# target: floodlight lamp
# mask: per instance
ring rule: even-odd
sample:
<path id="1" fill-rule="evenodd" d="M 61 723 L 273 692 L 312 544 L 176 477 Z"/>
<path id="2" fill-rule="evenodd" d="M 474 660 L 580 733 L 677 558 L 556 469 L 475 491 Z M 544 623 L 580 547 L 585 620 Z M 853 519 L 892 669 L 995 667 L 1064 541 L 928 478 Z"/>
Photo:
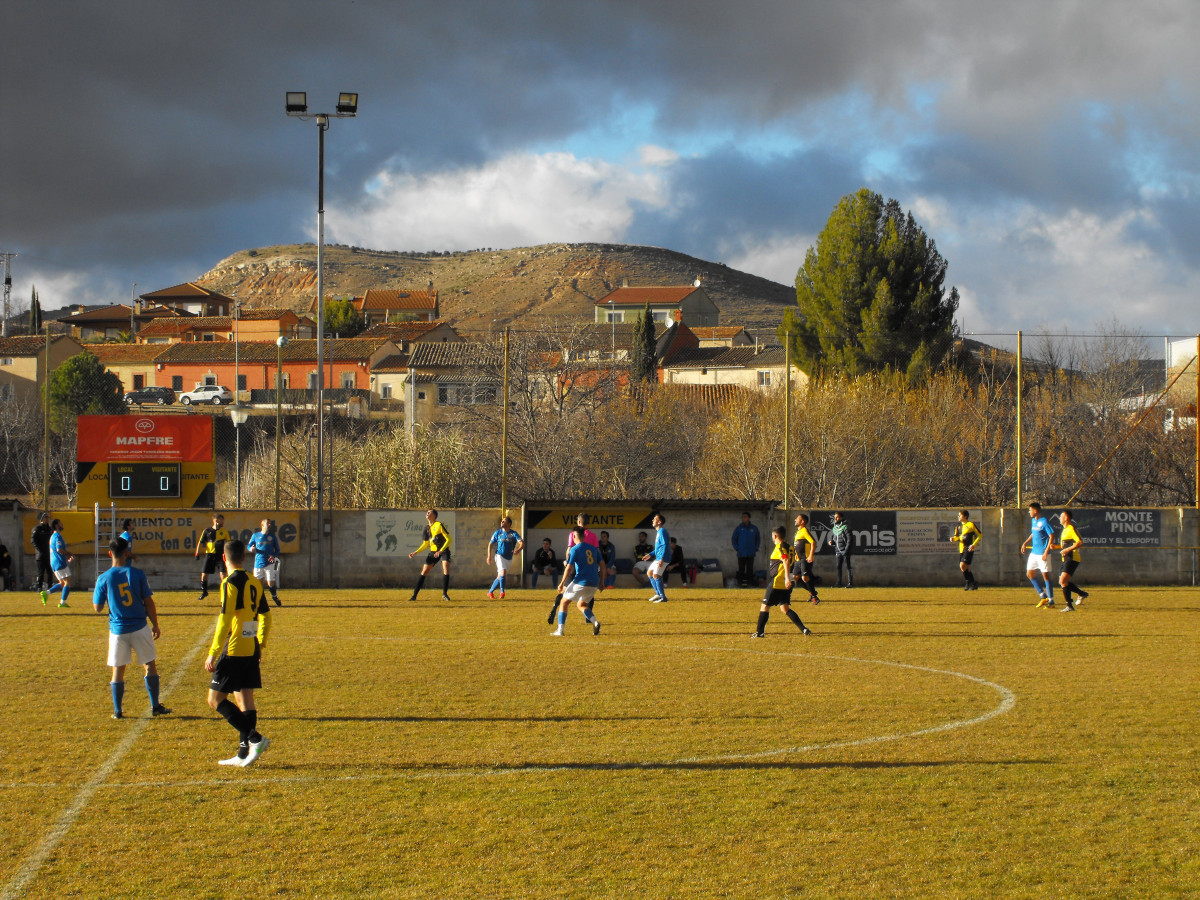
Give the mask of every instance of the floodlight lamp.
<path id="1" fill-rule="evenodd" d="M 235 402 L 229 409 L 230 415 L 235 427 L 239 427 L 247 421 L 250 411 L 247 407 L 244 407 Z"/>
<path id="2" fill-rule="evenodd" d="M 289 342 L 289 338 L 286 336 L 281 336 L 276 339 L 277 347 L 281 349 L 286 346 Z"/>
<path id="3" fill-rule="evenodd" d="M 285 110 L 288 115 L 303 115 L 307 113 L 307 109 L 306 92 L 286 92 Z"/>
<path id="4" fill-rule="evenodd" d="M 339 115 L 352 116 L 356 115 L 358 104 L 358 93 L 341 92 L 338 96 L 336 110 Z"/>

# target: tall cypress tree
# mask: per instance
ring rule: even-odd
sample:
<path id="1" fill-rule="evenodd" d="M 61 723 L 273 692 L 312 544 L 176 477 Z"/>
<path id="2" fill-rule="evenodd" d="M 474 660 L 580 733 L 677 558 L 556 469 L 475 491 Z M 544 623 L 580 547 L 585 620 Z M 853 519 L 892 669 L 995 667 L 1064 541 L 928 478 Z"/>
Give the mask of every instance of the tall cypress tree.
<path id="1" fill-rule="evenodd" d="M 29 334 L 35 334 L 41 331 L 42 325 L 42 313 L 35 285 L 33 286 L 32 291 L 29 315 Z"/>
<path id="2" fill-rule="evenodd" d="M 648 302 L 634 323 L 632 339 L 630 372 L 632 382 L 654 381 L 656 367 L 654 330 Z"/>

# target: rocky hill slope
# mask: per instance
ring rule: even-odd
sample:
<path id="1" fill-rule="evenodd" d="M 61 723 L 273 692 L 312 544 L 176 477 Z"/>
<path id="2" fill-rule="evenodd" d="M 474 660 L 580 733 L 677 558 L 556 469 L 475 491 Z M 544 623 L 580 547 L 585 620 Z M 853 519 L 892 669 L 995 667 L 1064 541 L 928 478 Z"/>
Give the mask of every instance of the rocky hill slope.
<path id="1" fill-rule="evenodd" d="M 466 330 L 485 330 L 495 327 L 536 328 L 539 320 L 593 318 L 593 303 L 626 281 L 630 286 L 687 285 L 699 277 L 707 293 L 720 308 L 722 325 L 741 325 L 766 342 L 775 342 L 784 307 L 796 302 L 792 287 L 672 251 L 640 246 L 596 244 L 551 244 L 524 248 L 433 254 L 376 251 L 342 246 L 325 247 L 325 290 L 327 296 L 360 295 L 368 288 L 423 289 L 431 285 L 438 290 L 442 317 Z M 245 300 L 251 306 L 282 306 L 307 311 L 316 294 L 316 246 L 308 244 L 270 247 L 241 251 L 227 258 L 198 280 L 208 288 Z"/>

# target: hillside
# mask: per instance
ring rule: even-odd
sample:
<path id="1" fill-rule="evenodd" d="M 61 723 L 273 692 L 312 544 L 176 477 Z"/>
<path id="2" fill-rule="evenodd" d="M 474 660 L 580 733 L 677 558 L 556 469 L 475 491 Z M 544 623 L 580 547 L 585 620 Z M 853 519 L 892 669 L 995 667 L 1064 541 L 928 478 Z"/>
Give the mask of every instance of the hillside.
<path id="1" fill-rule="evenodd" d="M 699 276 L 706 291 L 721 310 L 721 325 L 743 325 L 761 339 L 773 343 L 784 306 L 795 303 L 793 288 L 714 263 L 660 248 L 599 244 L 554 244 L 504 250 L 484 250 L 445 255 L 420 255 L 337 246 L 325 247 L 326 296 L 361 295 L 367 288 L 422 289 L 431 283 L 439 291 L 442 316 L 463 329 L 488 329 L 494 324 L 530 328 L 545 319 L 591 317 L 593 303 L 626 280 L 630 286 L 689 284 Z M 211 289 L 246 300 L 251 306 L 284 306 L 306 311 L 316 295 L 316 245 L 304 244 L 241 251 L 224 260 L 197 281 Z"/>

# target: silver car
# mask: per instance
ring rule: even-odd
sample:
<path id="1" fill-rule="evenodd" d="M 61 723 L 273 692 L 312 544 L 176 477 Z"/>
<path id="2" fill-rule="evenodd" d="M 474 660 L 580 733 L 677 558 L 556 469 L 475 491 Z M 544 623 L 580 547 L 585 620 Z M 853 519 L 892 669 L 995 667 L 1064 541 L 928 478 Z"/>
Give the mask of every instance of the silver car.
<path id="1" fill-rule="evenodd" d="M 180 394 L 179 401 L 185 405 L 209 403 L 217 406 L 233 402 L 233 393 L 227 388 L 220 385 L 197 385 L 193 390 Z"/>

